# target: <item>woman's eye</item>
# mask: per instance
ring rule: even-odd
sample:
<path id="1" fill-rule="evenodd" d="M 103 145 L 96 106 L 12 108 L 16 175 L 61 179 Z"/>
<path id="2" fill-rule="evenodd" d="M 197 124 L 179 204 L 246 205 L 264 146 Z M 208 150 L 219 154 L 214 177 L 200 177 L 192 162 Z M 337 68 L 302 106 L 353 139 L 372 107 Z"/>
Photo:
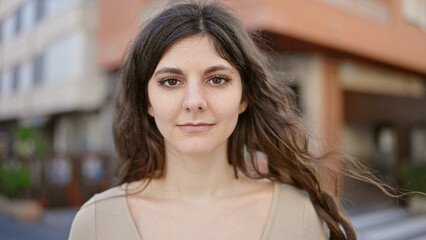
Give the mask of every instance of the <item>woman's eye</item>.
<path id="1" fill-rule="evenodd" d="M 218 76 L 217 77 L 213 77 L 209 79 L 208 83 L 214 85 L 222 85 L 229 81 L 230 80 L 224 77 Z"/>
<path id="2" fill-rule="evenodd" d="M 167 87 L 175 87 L 182 83 L 177 79 L 173 78 L 166 78 L 168 79 L 164 79 L 160 81 L 160 84 Z"/>

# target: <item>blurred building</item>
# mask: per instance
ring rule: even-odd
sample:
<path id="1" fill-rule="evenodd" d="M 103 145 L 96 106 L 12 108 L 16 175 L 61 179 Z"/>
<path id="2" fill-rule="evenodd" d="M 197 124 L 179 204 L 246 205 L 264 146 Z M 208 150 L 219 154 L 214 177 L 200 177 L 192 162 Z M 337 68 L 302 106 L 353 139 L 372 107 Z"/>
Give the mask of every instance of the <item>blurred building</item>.
<path id="1" fill-rule="evenodd" d="M 48 205 L 79 204 L 87 198 L 81 190 L 85 181 L 86 185 L 95 186 L 101 185 L 105 174 L 104 168 L 105 162 L 101 158 L 99 153 L 107 155 L 113 152 L 111 129 L 112 110 L 111 97 L 111 85 L 99 69 L 97 63 L 97 49 L 98 0 L 0 0 L 0 162 L 4 165 L 18 165 L 24 162 L 31 167 L 34 194 Z"/>
<path id="2" fill-rule="evenodd" d="M 266 41 L 263 47 L 272 49 L 271 58 L 275 64 L 275 69 L 287 82 L 290 78 L 290 83 L 299 94 L 299 104 L 312 130 L 313 135 L 323 139 L 314 145 L 319 152 L 333 150 L 342 150 L 366 161 L 368 165 L 381 174 L 389 184 L 401 182 L 400 169 L 404 162 L 417 161 L 426 161 L 426 96 L 425 92 L 426 70 L 426 2 L 421 0 L 269 0 L 262 1 L 252 0 L 223 1 L 237 9 L 248 30 L 261 32 Z M 108 0 L 100 0 L 98 62 L 100 67 L 112 75 L 119 69 L 121 60 L 129 43 L 140 28 L 141 24 L 162 8 L 167 1 L 133 0 L 122 1 Z M 333 165 L 341 167 L 342 163 L 337 160 L 330 160 Z M 343 190 L 343 177 L 340 176 L 338 189 Z M 359 189 L 355 187 L 351 191 L 359 193 Z M 325 177 L 324 181 L 333 181 L 329 178 Z M 329 184 L 331 191 L 334 184 Z"/>

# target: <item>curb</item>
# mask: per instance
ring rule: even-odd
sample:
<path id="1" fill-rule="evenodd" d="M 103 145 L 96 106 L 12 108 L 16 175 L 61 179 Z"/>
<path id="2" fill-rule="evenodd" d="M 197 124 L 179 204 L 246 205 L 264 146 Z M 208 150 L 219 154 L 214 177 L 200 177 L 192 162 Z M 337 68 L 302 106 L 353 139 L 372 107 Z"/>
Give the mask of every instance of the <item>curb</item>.
<path id="1" fill-rule="evenodd" d="M 11 200 L 5 197 L 0 195 L 0 213 L 17 220 L 23 222 L 31 222 L 39 220 L 43 216 L 44 208 L 35 200 L 20 200 L 22 199 Z"/>

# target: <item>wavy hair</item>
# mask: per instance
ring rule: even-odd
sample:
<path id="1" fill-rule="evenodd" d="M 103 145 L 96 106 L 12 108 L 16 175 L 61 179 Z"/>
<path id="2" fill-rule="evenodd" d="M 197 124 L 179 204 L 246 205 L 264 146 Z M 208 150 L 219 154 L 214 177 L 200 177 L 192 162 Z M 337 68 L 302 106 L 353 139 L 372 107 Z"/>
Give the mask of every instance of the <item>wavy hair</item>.
<path id="1" fill-rule="evenodd" d="M 176 40 L 193 35 L 207 36 L 212 40 L 218 53 L 239 71 L 243 86 L 243 94 L 249 102 L 246 111 L 239 115 L 237 126 L 228 141 L 228 160 L 238 178 L 238 170 L 252 178 L 290 184 L 307 192 L 319 216 L 326 224 L 330 231 L 330 239 L 357 239 L 352 226 L 341 211 L 334 197 L 322 189 L 317 171 L 321 158 L 314 156 L 309 150 L 309 137 L 295 106 L 295 96 L 291 89 L 275 79 L 269 70 L 266 57 L 258 48 L 239 20 L 223 6 L 217 3 L 182 2 L 167 8 L 146 24 L 134 40 L 122 69 L 116 95 L 116 112 L 113 125 L 114 140 L 120 163 L 119 184 L 143 179 L 150 180 L 164 175 L 165 161 L 164 141 L 153 119 L 148 113 L 148 98 L 147 85 L 162 55 Z M 266 156 L 268 171 L 260 171 L 258 161 L 258 152 L 262 152 Z"/>

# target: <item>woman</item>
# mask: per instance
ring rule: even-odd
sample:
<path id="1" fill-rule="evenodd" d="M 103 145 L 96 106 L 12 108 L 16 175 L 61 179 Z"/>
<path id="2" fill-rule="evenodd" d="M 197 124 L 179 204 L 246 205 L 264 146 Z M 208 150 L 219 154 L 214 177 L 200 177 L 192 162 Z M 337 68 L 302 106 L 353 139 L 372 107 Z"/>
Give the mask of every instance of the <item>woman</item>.
<path id="1" fill-rule="evenodd" d="M 340 211 L 334 197 L 322 190 L 316 170 L 318 161 L 308 150 L 308 137 L 294 108 L 294 97 L 289 87 L 279 85 L 268 71 L 266 60 L 244 29 L 239 20 L 218 4 L 180 3 L 163 11 L 148 23 L 134 40 L 123 68 L 116 99 L 117 109 L 113 128 L 116 147 L 122 166 L 119 186 L 97 195 L 84 205 L 75 217 L 69 239 L 263 239 L 356 239 L 353 229 Z M 261 169 L 261 160 L 266 160 L 267 169 Z"/>

